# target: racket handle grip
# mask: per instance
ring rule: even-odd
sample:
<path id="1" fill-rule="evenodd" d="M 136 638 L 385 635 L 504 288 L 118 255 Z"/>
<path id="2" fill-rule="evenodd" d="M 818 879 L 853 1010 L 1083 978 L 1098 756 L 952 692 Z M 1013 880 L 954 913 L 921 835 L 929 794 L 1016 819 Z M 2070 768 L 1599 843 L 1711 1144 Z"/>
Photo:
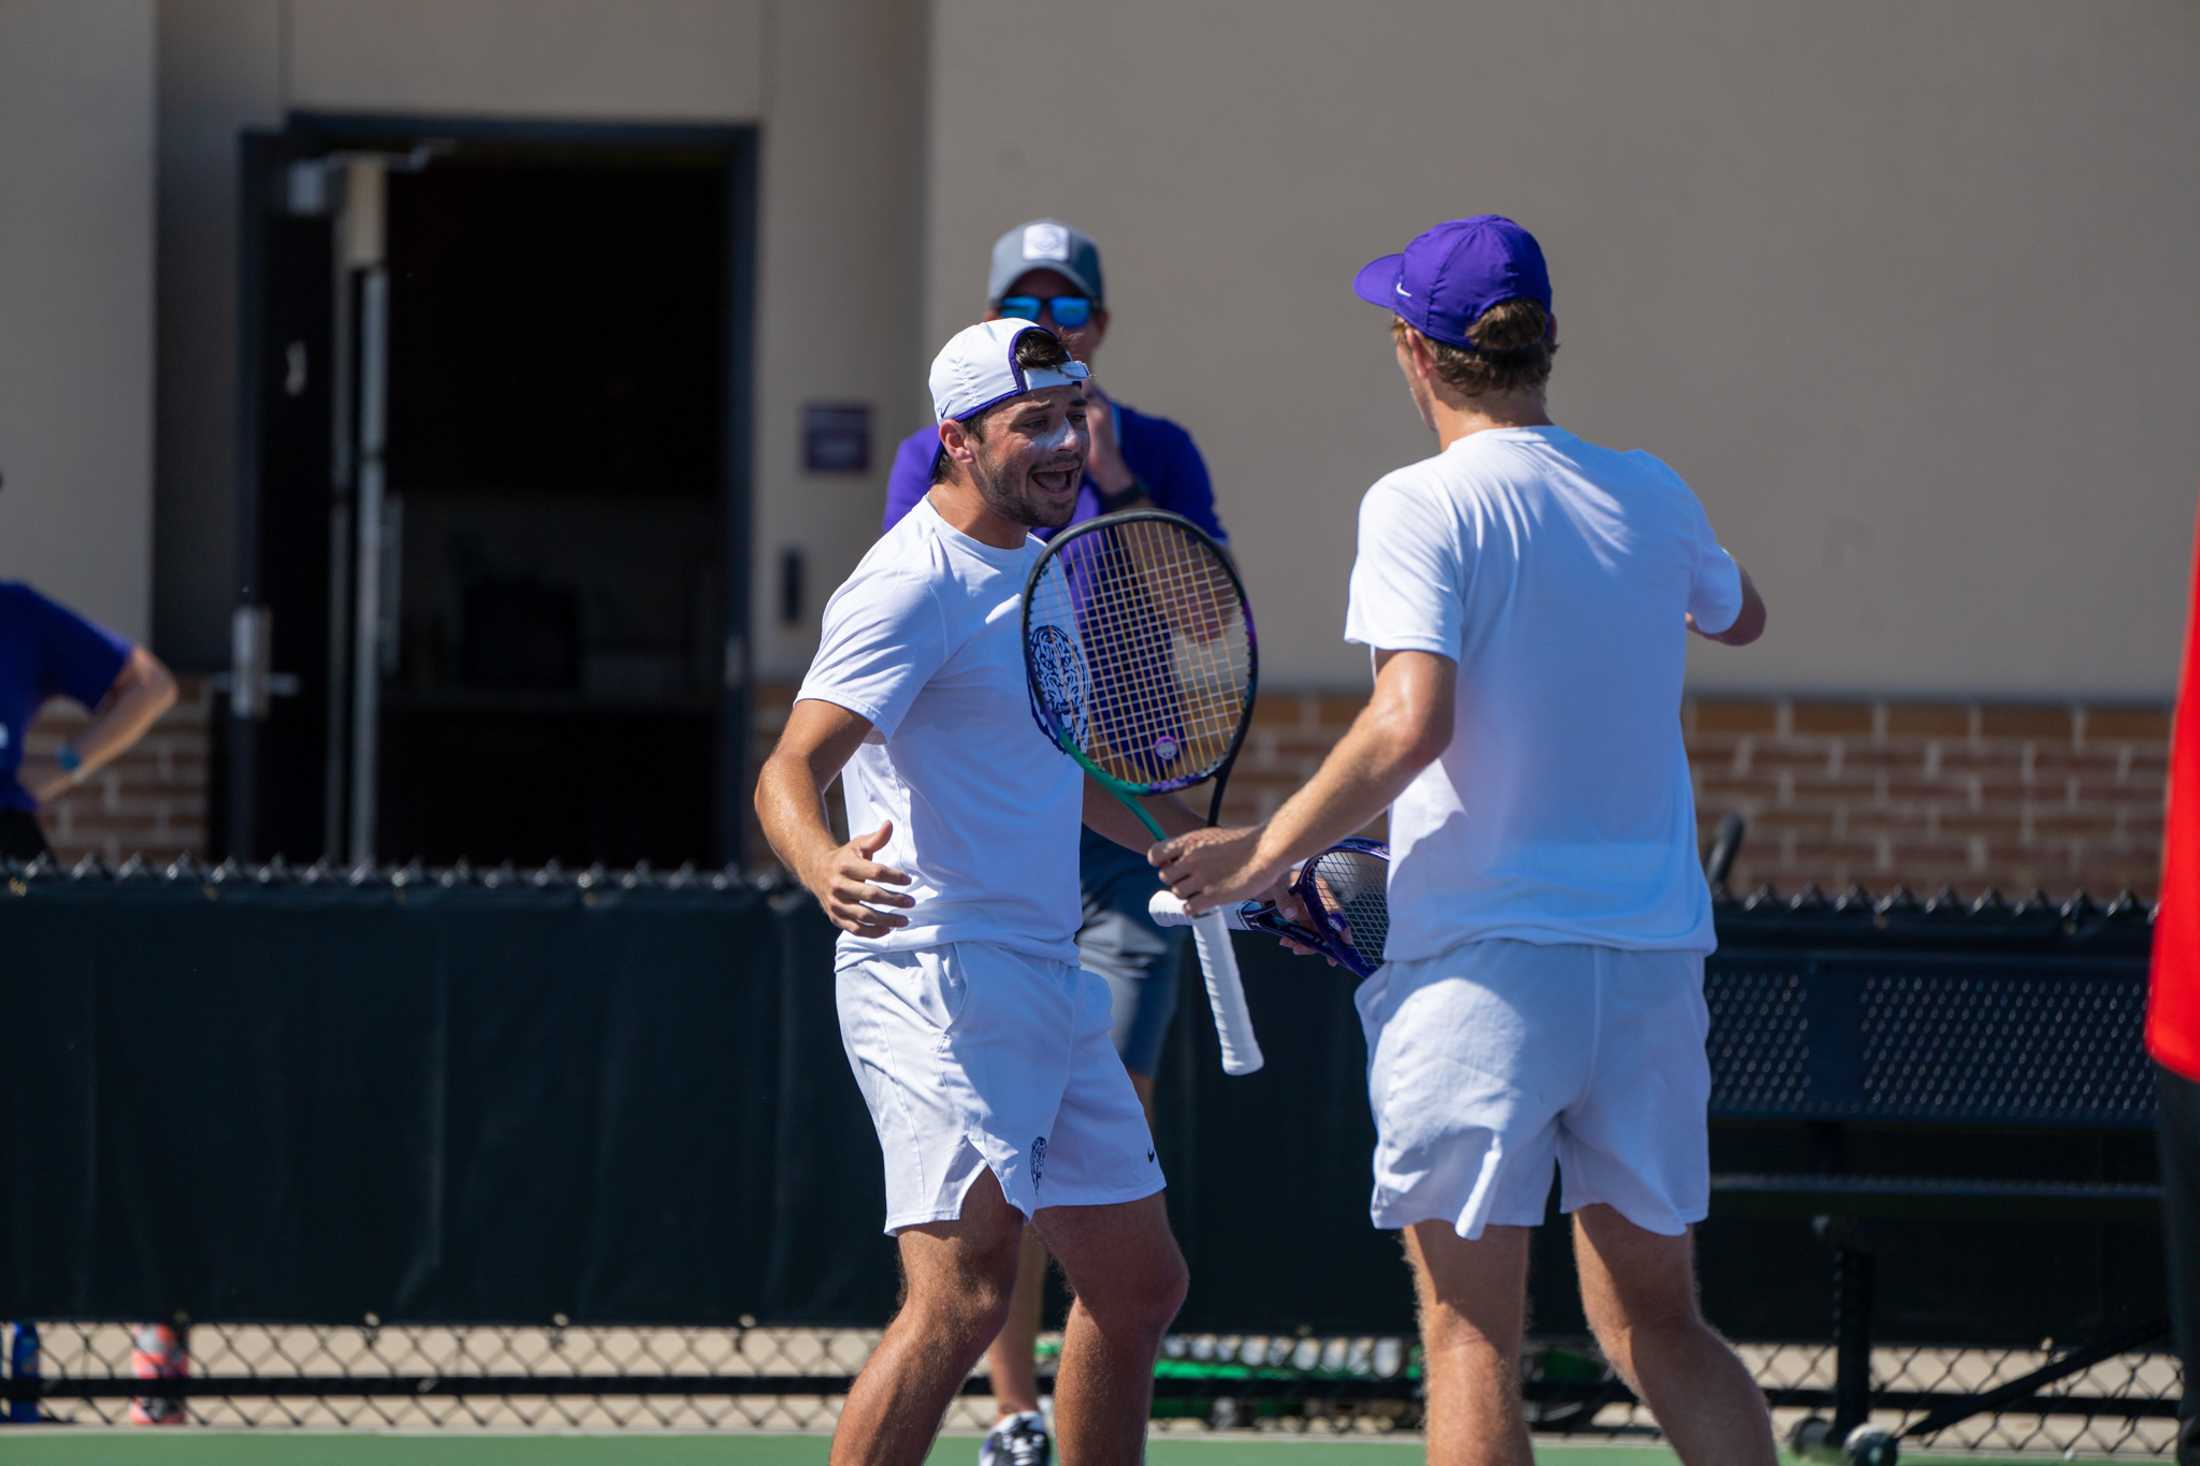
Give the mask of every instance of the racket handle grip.
<path id="1" fill-rule="evenodd" d="M 1226 920 L 1221 913 L 1212 911 L 1192 919 L 1191 926 L 1217 1030 L 1223 1071 L 1234 1076 L 1254 1073 L 1265 1064 L 1254 1032 Z"/>
<path id="2" fill-rule="evenodd" d="M 1149 900 L 1149 916 L 1158 925 L 1164 927 L 1194 926 L 1196 919 L 1189 914 L 1180 898 L 1164 889 L 1155 893 Z M 1247 902 L 1220 909 L 1218 913 L 1230 930 L 1251 931 L 1255 929 L 1246 918 L 1247 911 L 1255 908 L 1261 903 Z"/>

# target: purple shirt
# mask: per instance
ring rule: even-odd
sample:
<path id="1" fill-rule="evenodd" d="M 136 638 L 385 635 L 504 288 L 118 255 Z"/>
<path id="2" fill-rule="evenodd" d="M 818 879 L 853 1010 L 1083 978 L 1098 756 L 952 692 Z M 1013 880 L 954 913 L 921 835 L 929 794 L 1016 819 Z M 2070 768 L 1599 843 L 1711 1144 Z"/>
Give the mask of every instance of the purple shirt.
<path id="1" fill-rule="evenodd" d="M 118 677 L 132 649 L 130 643 L 18 582 L 0 582 L 0 809 L 33 811 L 37 806 L 18 780 L 27 729 L 45 702 L 57 696 L 70 698 L 90 710 L 102 701 Z"/>
<path id="2" fill-rule="evenodd" d="M 1141 413 L 1111 397 L 1116 420 L 1120 453 L 1128 468 L 1144 483 L 1153 506 L 1186 518 L 1220 541 L 1227 538 L 1216 516 L 1212 486 L 1204 460 L 1185 429 L 1168 419 Z M 932 481 L 932 466 L 939 442 L 936 426 L 927 426 L 901 442 L 890 471 L 882 529 L 892 527 L 926 494 Z M 1082 483 L 1070 525 L 1100 516 L 1099 491 L 1089 476 Z M 1055 532 L 1036 531 L 1043 540 Z"/>

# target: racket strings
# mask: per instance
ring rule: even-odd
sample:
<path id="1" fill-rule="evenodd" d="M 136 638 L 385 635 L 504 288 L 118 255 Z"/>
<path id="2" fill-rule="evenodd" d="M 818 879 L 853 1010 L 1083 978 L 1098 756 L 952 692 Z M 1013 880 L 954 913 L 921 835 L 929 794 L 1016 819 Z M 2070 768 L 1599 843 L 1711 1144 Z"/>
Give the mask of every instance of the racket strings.
<path id="1" fill-rule="evenodd" d="M 1083 706 L 1060 724 L 1100 768 L 1129 785 L 1193 782 L 1218 767 L 1233 746 L 1251 689 L 1251 643 L 1245 611 L 1232 576 L 1205 545 L 1162 521 L 1135 521 L 1082 536 L 1064 548 L 1034 590 L 1034 622 L 1074 627 L 1085 660 L 1084 676 L 1061 679 L 1084 698 Z"/>
<path id="2" fill-rule="evenodd" d="M 1370 963 L 1381 963 L 1387 939 L 1387 861 L 1364 851 L 1335 848 L 1320 855 L 1300 878 L 1301 895 L 1320 920 L 1345 930 L 1355 951 Z"/>
<path id="3" fill-rule="evenodd" d="M 1137 521 L 1120 529 L 1121 545 L 1099 547 L 1085 620 L 1090 636 L 1106 650 L 1136 650 L 1147 654 L 1123 662 L 1127 713 L 1149 725 L 1157 713 L 1179 724 L 1192 739 L 1232 735 L 1245 691 L 1244 669 L 1223 629 L 1242 620 L 1233 585 L 1203 546 L 1159 524 Z"/>

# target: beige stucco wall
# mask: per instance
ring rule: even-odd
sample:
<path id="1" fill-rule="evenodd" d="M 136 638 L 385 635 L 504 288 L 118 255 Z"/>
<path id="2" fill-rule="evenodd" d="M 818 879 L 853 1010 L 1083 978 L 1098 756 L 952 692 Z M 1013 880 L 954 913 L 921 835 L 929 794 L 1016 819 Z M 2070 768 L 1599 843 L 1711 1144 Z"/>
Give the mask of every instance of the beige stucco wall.
<path id="1" fill-rule="evenodd" d="M 1271 677 L 1358 683 L 1365 662 L 1337 643 L 1356 498 L 1372 477 L 1427 450 L 1390 364 L 1382 317 L 1349 294 L 1352 269 L 1438 219 L 1490 209 L 1514 213 L 1542 235 L 1553 264 L 1563 342 L 1553 410 L 1587 436 L 1657 451 L 1687 474 L 1773 605 L 1773 634 L 1749 652 L 1702 648 L 1695 671 L 1702 687 L 2164 696 L 2173 684 L 2200 456 L 2192 349 L 2199 336 L 2200 9 L 2176 0 L 2077 7 L 2053 0 L 1857 0 L 1837 5 L 1737 0 L 1224 4 L 1206 0 L 1132 0 L 1071 10 L 999 0 L 940 0 L 934 24 L 926 342 L 939 340 L 976 308 L 989 241 L 1018 218 L 1058 211 L 1102 240 L 1118 319 L 1098 375 L 1128 400 L 1189 424 L 1208 453 L 1246 569 Z"/>
<path id="2" fill-rule="evenodd" d="M 23 579 L 136 640 L 149 633 L 152 508 L 154 21 L 151 0 L 8 0 L 0 6 L 0 475 L 0 579 Z"/>
<path id="3" fill-rule="evenodd" d="M 615 119 L 729 120 L 756 117 L 761 99 L 767 5 L 758 0 L 533 0 L 384 0 L 365 6 L 351 0 L 287 0 L 290 23 L 289 81 L 294 106 L 318 109 Z"/>
<path id="4" fill-rule="evenodd" d="M 2200 191 L 2185 186 L 2200 140 L 2200 10 L 2166 0 L 2078 8 L 2039 0 L 1818 5 L 1564 0 L 1538 6 L 1133 0 L 1072 15 L 995 0 L 635 0 L 610 11 L 578 0 L 171 0 L 150 4 L 0 4 L 0 450 L 0 574 L 29 574 L 190 663 L 219 661 L 227 627 L 234 427 L 235 134 L 298 109 L 761 123 L 754 594 L 760 671 L 784 676 L 806 657 L 818 601 L 871 536 L 880 483 L 800 474 L 798 406 L 812 397 L 877 403 L 880 455 L 920 416 L 929 349 L 978 309 L 986 245 L 1008 222 L 1058 211 L 1102 237 L 1119 317 L 1101 374 L 1125 398 L 1188 423 L 1206 448 L 1254 588 L 1272 680 L 1356 683 L 1362 664 L 1336 642 L 1353 501 L 1372 476 L 1424 450 L 1385 355 L 1380 319 L 1345 290 L 1352 267 L 1438 217 L 1494 206 L 1526 218 L 1550 246 L 1565 342 L 1553 404 L 1564 422 L 1607 441 L 1655 448 L 1689 475 L 1774 602 L 1776 631 L 1759 650 L 1699 656 L 1702 687 L 2161 697 L 2171 682 L 2200 449 L 2186 342 L 2200 338 Z M 157 60 L 159 438 L 149 447 L 151 194 Z M 812 594 L 802 622 L 776 624 L 776 562 L 787 547 L 808 552 Z M 157 513 L 158 607 L 144 572 Z"/>
<path id="5" fill-rule="evenodd" d="M 236 603 L 234 493 L 238 368 L 239 135 L 246 127 L 275 128 L 281 120 L 281 18 L 274 0 L 164 0 L 158 10 L 158 315 L 154 615 L 159 647 L 176 664 L 199 670 L 227 664 L 229 614 Z"/>
<path id="6" fill-rule="evenodd" d="M 921 246 L 925 7 L 907 0 L 788 0 L 775 7 L 760 192 L 761 264 L 757 354 L 759 427 L 754 525 L 756 666 L 764 678 L 799 677 L 814 649 L 823 600 L 877 535 L 885 470 L 913 399 L 921 403 L 924 366 L 931 357 L 922 340 Z M 873 403 L 873 476 L 811 476 L 800 471 L 799 407 L 807 400 Z M 795 623 L 779 622 L 777 565 L 788 547 L 801 550 L 807 567 L 805 605 Z"/>
<path id="7" fill-rule="evenodd" d="M 917 333 L 918 156 L 921 143 L 924 7 L 895 0 L 496 0 L 177 0 L 162 7 L 162 211 L 163 357 L 163 523 L 193 537 L 192 558 L 163 556 L 163 606 L 179 646 L 209 663 L 224 655 L 228 580 L 201 567 L 232 560 L 229 499 L 234 471 L 235 147 L 240 128 L 278 125 L 290 111 L 486 116 L 507 119 L 758 124 L 761 133 L 753 533 L 758 568 L 774 567 L 786 547 L 807 552 L 814 585 L 861 547 L 863 515 L 875 516 L 875 484 L 800 472 L 799 411 L 804 400 L 873 401 L 889 423 L 888 403 L 906 402 Z M 801 667 L 815 628 L 776 625 L 776 581 L 762 572 L 753 579 L 758 666 L 768 675 Z"/>

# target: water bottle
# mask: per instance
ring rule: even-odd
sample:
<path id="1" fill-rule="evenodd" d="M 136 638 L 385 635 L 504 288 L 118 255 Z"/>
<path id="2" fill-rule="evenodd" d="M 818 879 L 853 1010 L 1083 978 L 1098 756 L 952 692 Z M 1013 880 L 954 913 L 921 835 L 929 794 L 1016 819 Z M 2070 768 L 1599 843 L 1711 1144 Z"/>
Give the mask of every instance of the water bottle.
<path id="1" fill-rule="evenodd" d="M 17 1385 L 33 1384 L 41 1377 L 39 1331 L 33 1322 L 21 1321 L 16 1324 L 9 1354 L 11 1376 Z M 36 1394 L 18 1394 L 9 1401 L 8 1419 L 15 1423 L 37 1423 L 40 1418 L 40 1401 Z"/>
<path id="2" fill-rule="evenodd" d="M 135 1379 L 157 1381 L 188 1378 L 189 1362 L 185 1344 L 175 1329 L 163 1324 L 142 1326 L 134 1335 L 131 1362 Z M 134 1425 L 170 1426 L 187 1424 L 188 1414 L 181 1394 L 164 1392 L 132 1398 L 129 1417 Z"/>

